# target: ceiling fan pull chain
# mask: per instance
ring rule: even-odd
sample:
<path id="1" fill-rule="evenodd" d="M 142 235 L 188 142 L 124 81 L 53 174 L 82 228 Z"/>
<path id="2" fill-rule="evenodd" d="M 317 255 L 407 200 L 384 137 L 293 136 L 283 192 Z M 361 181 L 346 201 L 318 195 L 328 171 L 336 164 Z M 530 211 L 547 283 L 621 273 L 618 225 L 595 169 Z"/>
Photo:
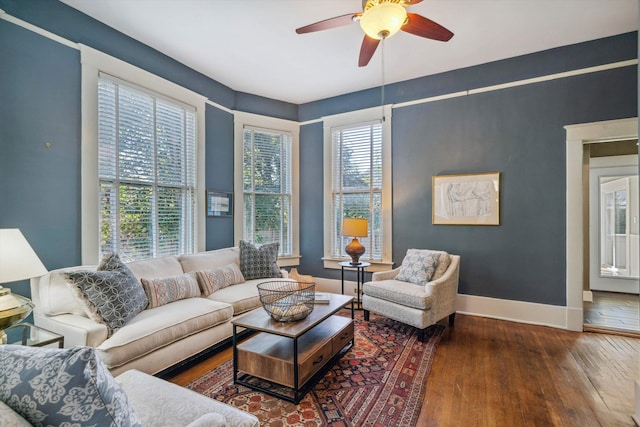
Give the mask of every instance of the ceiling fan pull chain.
<path id="1" fill-rule="evenodd" d="M 382 121 L 384 124 L 385 118 L 384 112 L 385 98 L 385 65 L 384 54 L 385 38 L 382 38 L 381 43 L 381 56 L 382 78 L 381 97 Z"/>

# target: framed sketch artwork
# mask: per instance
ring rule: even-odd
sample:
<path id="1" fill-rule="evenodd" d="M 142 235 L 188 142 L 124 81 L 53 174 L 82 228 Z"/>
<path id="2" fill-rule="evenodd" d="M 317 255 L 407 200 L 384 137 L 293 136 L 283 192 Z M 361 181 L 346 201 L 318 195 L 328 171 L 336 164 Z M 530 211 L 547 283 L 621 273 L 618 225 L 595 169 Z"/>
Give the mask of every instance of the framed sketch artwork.
<path id="1" fill-rule="evenodd" d="M 232 216 L 233 202 L 233 197 L 232 193 L 209 190 L 207 190 L 206 200 L 207 202 L 207 217 L 217 217 Z"/>
<path id="2" fill-rule="evenodd" d="M 481 225 L 499 225 L 499 197 L 500 173 L 496 172 L 489 173 L 432 176 L 432 224 Z"/>

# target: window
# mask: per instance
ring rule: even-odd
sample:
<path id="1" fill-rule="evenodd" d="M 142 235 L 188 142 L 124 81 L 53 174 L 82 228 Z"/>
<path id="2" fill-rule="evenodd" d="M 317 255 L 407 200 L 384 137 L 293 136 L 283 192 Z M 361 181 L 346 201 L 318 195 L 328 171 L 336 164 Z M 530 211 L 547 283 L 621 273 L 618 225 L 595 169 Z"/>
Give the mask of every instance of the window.
<path id="1" fill-rule="evenodd" d="M 280 242 L 279 255 L 292 255 L 291 226 L 292 185 L 291 180 L 291 135 L 283 133 L 249 127 L 245 127 L 243 131 L 243 184 L 244 216 L 243 239 L 257 244 Z"/>
<path id="2" fill-rule="evenodd" d="M 299 264 L 298 220 L 298 123 L 246 113 L 236 112 L 234 117 L 235 121 L 235 190 L 236 198 L 235 203 L 234 232 L 236 241 L 245 240 L 258 245 L 279 242 L 279 253 L 278 262 L 280 266 L 291 266 Z"/>
<path id="3" fill-rule="evenodd" d="M 345 246 L 351 241 L 352 236 L 342 236 L 342 218 L 363 218 L 368 220 L 369 236 L 358 240 L 367 248 L 362 259 L 372 263 L 376 269 L 384 269 L 391 265 L 391 243 L 390 134 L 391 108 L 385 107 L 386 120 L 382 122 L 379 108 L 332 117 L 325 120 L 325 267 L 332 268 L 337 267 L 337 262 L 349 258 L 344 251 Z"/>
<path id="4" fill-rule="evenodd" d="M 332 129 L 332 227 L 331 231 L 333 236 L 332 256 L 338 258 L 347 256 L 344 249 L 354 236 L 343 236 L 341 228 L 343 218 L 360 218 L 367 219 L 369 227 L 368 237 L 359 240 L 366 248 L 364 258 L 370 260 L 382 260 L 382 125 L 380 121 L 341 127 Z"/>
<path id="5" fill-rule="evenodd" d="M 82 264 L 97 264 L 105 253 L 116 251 L 126 261 L 201 251 L 205 249 L 204 231 L 205 227 L 204 150 L 204 110 L 206 98 L 180 86 L 86 46 L 81 46 L 82 80 Z"/>
<path id="6" fill-rule="evenodd" d="M 194 252 L 196 177 L 196 121 L 194 108 L 161 97 L 137 87 L 124 83 L 101 74 L 98 85 L 98 155 L 100 246 L 100 258 L 109 253 L 117 252 L 123 260 L 127 261 Z"/>

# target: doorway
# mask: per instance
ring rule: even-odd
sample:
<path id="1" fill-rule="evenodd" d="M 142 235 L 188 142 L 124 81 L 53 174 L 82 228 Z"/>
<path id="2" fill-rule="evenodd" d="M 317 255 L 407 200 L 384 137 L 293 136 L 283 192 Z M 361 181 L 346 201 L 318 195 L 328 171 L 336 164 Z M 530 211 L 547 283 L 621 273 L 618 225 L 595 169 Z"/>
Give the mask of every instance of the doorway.
<path id="1" fill-rule="evenodd" d="M 566 329 L 576 331 L 584 331 L 584 289 L 588 276 L 589 251 L 588 238 L 588 209 L 584 206 L 589 194 L 584 194 L 588 187 L 588 167 L 589 163 L 584 154 L 584 145 L 596 142 L 610 142 L 638 138 L 638 122 L 637 118 L 622 119 L 565 126 L 566 134 L 566 286 Z"/>
<path id="2" fill-rule="evenodd" d="M 588 163 L 588 188 L 585 192 L 585 200 L 588 211 L 588 237 L 589 257 L 585 260 L 589 274 L 585 276 L 584 293 L 584 330 L 604 332 L 640 334 L 639 266 L 640 262 L 639 233 L 640 221 L 638 175 L 638 139 L 626 140 L 590 143 L 584 145 L 584 158 Z"/>

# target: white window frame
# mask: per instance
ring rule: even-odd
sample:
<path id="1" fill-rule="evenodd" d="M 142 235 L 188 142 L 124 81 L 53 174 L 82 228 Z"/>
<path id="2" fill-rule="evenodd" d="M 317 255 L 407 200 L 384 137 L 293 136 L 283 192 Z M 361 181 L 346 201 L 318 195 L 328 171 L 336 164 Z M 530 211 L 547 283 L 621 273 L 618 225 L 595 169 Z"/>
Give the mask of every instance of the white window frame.
<path id="1" fill-rule="evenodd" d="M 82 123 L 81 160 L 82 164 L 81 183 L 82 199 L 81 203 L 82 209 L 81 221 L 82 263 L 86 265 L 93 265 L 99 263 L 99 198 L 98 159 L 98 82 L 100 72 L 102 72 L 194 107 L 196 111 L 197 158 L 196 187 L 196 217 L 194 235 L 196 251 L 204 251 L 206 243 L 204 238 L 206 214 L 205 209 L 205 97 L 160 77 L 87 46 L 80 44 L 82 71 L 81 109 L 82 113 Z"/>
<path id="2" fill-rule="evenodd" d="M 324 236 L 324 255 L 322 259 L 325 268 L 340 269 L 339 263 L 351 259 L 346 257 L 337 258 L 332 255 L 333 240 L 334 236 L 331 232 L 332 226 L 332 163 L 333 159 L 332 152 L 332 129 L 349 125 L 356 125 L 386 118 L 382 122 L 382 166 L 383 170 L 382 185 L 383 241 L 382 260 L 366 260 L 372 264 L 367 271 L 382 271 L 391 269 L 393 265 L 392 254 L 392 176 L 391 153 L 391 130 L 392 108 L 389 104 L 382 107 L 376 107 L 327 117 L 323 117 L 324 149 L 323 155 L 324 159 L 324 210 L 323 214 Z"/>
<path id="3" fill-rule="evenodd" d="M 282 267 L 299 265 L 300 254 L 299 243 L 299 123 L 287 120 L 275 118 L 244 112 L 234 112 L 234 191 L 235 195 L 234 206 L 234 240 L 237 244 L 243 239 L 244 219 L 243 162 L 243 132 L 245 127 L 258 128 L 291 134 L 292 145 L 291 150 L 292 156 L 291 163 L 292 175 L 291 179 L 292 191 L 291 222 L 292 252 L 291 256 L 279 256 L 278 265 Z"/>

